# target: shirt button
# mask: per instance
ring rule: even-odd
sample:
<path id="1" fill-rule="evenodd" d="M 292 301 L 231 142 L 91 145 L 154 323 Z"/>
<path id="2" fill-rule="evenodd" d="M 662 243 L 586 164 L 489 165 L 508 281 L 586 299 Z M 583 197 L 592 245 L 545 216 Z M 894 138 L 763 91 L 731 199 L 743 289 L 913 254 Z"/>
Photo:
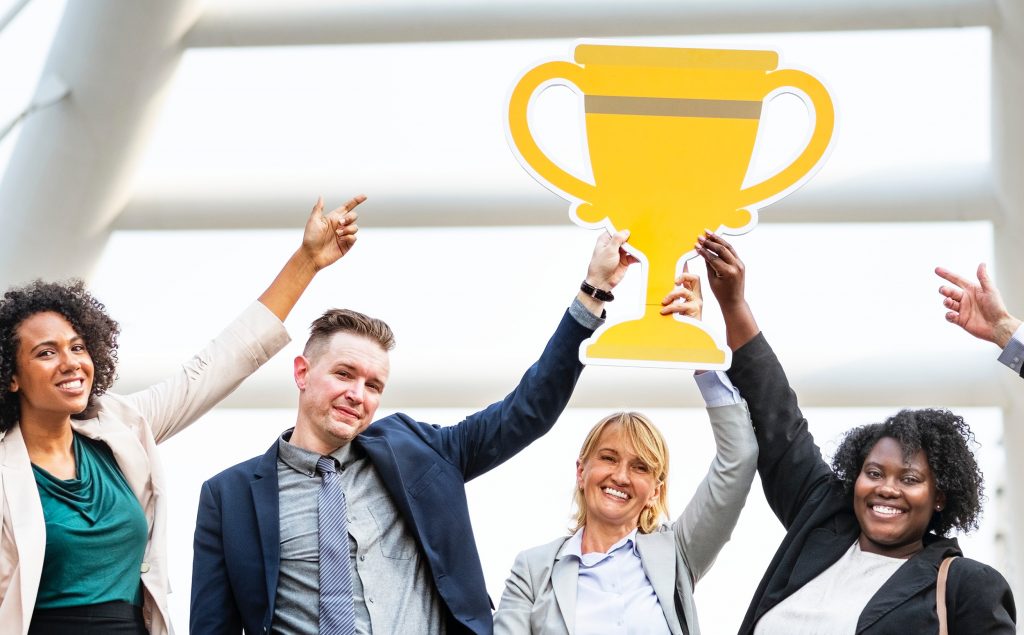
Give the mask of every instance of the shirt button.
<path id="1" fill-rule="evenodd" d="M 366 556 L 367 555 L 363 554 L 359 556 L 359 557 L 361 561 L 365 561 L 366 560 Z"/>
<path id="2" fill-rule="evenodd" d="M 140 571 L 141 573 L 145 573 L 149 572 L 150 568 L 150 564 L 146 562 L 142 562 L 140 567 Z"/>

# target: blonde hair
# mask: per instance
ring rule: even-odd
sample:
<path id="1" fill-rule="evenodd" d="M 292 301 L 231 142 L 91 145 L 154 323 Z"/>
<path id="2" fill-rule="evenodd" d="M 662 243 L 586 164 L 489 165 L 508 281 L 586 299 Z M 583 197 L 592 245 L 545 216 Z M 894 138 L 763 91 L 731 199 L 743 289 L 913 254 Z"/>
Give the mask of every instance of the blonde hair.
<path id="1" fill-rule="evenodd" d="M 658 496 L 652 505 L 644 507 L 638 519 L 638 528 L 641 533 L 651 533 L 668 514 L 667 495 L 667 484 L 669 461 L 669 455 L 666 443 L 660 432 L 646 416 L 636 412 L 617 412 L 606 417 L 597 423 L 588 434 L 581 448 L 578 459 L 581 465 L 590 459 L 604 430 L 615 424 L 619 424 L 624 434 L 643 462 L 647 465 L 660 488 Z M 587 524 L 587 510 L 585 498 L 582 489 L 577 486 L 574 493 L 575 515 L 570 531 L 574 532 Z"/>

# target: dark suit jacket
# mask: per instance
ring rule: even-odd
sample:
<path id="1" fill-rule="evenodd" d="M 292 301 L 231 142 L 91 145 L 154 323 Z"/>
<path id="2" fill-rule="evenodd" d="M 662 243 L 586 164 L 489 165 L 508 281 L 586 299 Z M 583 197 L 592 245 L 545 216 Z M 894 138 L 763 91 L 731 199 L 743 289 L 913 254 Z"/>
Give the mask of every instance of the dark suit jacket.
<path id="1" fill-rule="evenodd" d="M 448 428 L 417 422 L 403 414 L 394 414 L 375 422 L 353 441 L 366 453 L 419 543 L 448 616 L 449 633 L 491 633 L 493 628 L 490 603 L 470 522 L 464 483 L 509 459 L 551 428 L 567 403 L 582 369 L 578 355 L 579 344 L 592 333 L 566 313 L 539 360 L 526 372 L 516 389 L 502 400 Z M 190 626 L 192 633 L 267 633 L 271 627 L 279 568 L 279 512 L 276 442 L 267 453 L 224 471 L 202 485 L 195 537 Z"/>
<path id="2" fill-rule="evenodd" d="M 761 333 L 734 353 L 729 377 L 747 401 L 759 446 L 758 469 L 768 503 L 788 531 L 750 603 L 739 633 L 752 634 L 755 624 L 765 613 L 836 562 L 861 533 L 849 498 L 816 447 L 782 367 Z M 857 633 L 905 635 L 938 633 L 935 590 L 938 566 L 946 555 L 962 555 L 956 540 L 926 534 L 924 550 L 907 560 L 870 600 L 858 619 Z M 990 566 L 962 557 L 952 563 L 947 581 L 947 606 L 950 635 L 1015 633 L 1015 605 L 1007 580 Z"/>

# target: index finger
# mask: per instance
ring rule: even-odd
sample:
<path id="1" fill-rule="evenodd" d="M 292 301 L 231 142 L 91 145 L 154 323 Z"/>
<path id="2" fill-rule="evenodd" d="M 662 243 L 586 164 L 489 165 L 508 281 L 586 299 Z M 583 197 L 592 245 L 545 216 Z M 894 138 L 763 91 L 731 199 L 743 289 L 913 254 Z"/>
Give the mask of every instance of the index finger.
<path id="1" fill-rule="evenodd" d="M 972 285 L 972 282 L 942 267 L 936 267 L 934 271 L 940 277 L 962 288 L 967 288 Z"/>
<path id="2" fill-rule="evenodd" d="M 729 264 L 735 264 L 739 259 L 738 255 L 732 245 L 719 235 L 705 229 L 704 237 L 706 243 L 710 243 L 716 247 L 715 251 L 723 261 Z"/>
<path id="3" fill-rule="evenodd" d="M 355 196 L 348 201 L 337 209 L 339 210 L 350 211 L 363 202 L 368 198 L 364 195 L 360 194 Z"/>

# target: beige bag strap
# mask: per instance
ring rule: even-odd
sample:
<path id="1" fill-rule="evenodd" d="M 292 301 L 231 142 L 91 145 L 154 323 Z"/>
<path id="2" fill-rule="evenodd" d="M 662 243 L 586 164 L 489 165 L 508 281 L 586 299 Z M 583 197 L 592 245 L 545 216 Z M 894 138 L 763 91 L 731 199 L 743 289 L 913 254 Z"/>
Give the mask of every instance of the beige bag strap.
<path id="1" fill-rule="evenodd" d="M 936 593 L 936 611 L 939 623 L 939 635 L 948 635 L 947 615 L 946 606 L 946 583 L 948 575 L 948 571 L 951 563 L 957 556 L 951 556 L 944 559 L 939 567 L 937 580 Z"/>

